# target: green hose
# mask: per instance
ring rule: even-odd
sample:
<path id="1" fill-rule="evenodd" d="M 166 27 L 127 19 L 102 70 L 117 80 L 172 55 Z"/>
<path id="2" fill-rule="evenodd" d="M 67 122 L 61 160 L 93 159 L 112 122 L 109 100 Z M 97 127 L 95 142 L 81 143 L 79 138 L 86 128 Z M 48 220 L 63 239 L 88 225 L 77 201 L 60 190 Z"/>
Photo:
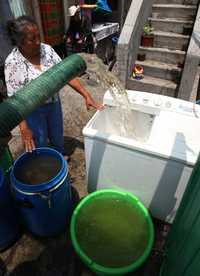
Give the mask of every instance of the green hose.
<path id="1" fill-rule="evenodd" d="M 51 97 L 56 93 L 66 84 L 71 80 L 76 77 L 82 73 L 86 70 L 86 64 L 82 57 L 76 54 L 69 57 L 63 60 L 42 74 L 37 78 L 32 81 L 27 85 L 21 89 L 16 92 L 13 96 L 7 99 L 2 103 L 0 105 L 0 137 L 4 137 L 8 136 L 10 131 L 15 127 L 40 105 L 44 104 L 47 99 Z"/>

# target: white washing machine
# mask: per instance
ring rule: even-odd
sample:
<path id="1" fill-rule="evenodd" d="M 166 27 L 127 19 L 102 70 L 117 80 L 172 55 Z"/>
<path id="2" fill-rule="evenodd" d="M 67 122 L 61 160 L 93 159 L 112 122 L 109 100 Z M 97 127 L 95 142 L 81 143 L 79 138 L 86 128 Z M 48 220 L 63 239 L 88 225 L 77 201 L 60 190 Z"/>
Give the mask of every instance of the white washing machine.
<path id="1" fill-rule="evenodd" d="M 102 111 L 98 111 L 83 129 L 85 148 L 86 163 L 88 190 L 90 192 L 100 189 L 109 188 L 123 189 L 131 192 L 137 196 L 151 212 L 154 217 L 171 223 L 175 216 L 200 150 L 200 106 L 189 102 L 165 96 L 142 92 L 134 91 L 127 91 L 132 111 L 130 121 L 134 127 L 136 136 L 120 130 L 124 123 L 121 116 L 116 107 L 111 95 L 108 90 L 104 97 L 104 103 L 108 106 Z"/>

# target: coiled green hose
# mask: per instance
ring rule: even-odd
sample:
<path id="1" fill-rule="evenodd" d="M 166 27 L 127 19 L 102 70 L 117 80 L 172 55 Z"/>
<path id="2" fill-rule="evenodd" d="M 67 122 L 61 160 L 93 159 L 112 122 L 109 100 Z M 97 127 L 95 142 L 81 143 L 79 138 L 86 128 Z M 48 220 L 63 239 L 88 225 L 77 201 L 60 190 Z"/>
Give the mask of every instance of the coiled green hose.
<path id="1" fill-rule="evenodd" d="M 56 93 L 68 82 L 82 73 L 86 70 L 86 64 L 84 60 L 81 56 L 76 54 L 77 55 L 72 55 L 65 59 L 48 70 L 32 81 L 27 85 L 21 89 L 16 92 L 13 96 L 7 99 L 2 103 L 0 105 L 0 137 L 4 137 L 8 136 L 10 131 L 15 127 L 29 115 L 34 110 L 41 105 L 45 103 L 45 101 Z"/>

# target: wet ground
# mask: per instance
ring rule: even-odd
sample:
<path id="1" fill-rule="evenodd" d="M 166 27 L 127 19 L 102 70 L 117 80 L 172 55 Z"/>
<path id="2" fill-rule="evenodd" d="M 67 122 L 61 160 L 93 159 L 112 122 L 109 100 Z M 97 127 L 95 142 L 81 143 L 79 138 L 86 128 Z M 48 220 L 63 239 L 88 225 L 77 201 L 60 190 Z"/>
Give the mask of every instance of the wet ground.
<path id="1" fill-rule="evenodd" d="M 67 228 L 65 232 L 56 237 L 50 238 L 39 238 L 32 235 L 24 230 L 19 240 L 11 247 L 0 254 L 0 276 L 6 275 L 9 276 L 73 276 L 78 275 L 91 276 L 93 275 L 81 262 L 74 252 Z M 67 87 L 61 96 L 62 100 L 64 118 L 65 140 L 65 145 L 66 149 L 71 156 L 71 160 L 69 164 L 69 168 L 74 194 L 77 202 L 87 194 L 85 175 L 84 142 L 83 144 L 82 128 L 94 114 L 94 111 L 87 112 L 83 101 L 80 96 L 73 92 L 71 88 Z M 156 241 L 151 255 L 144 266 L 136 272 L 129 274 L 135 276 L 155 276 L 159 275 L 160 266 L 162 261 L 164 241 L 169 227 L 158 221 L 154 221 L 156 233 Z M 97 100 L 102 101 L 104 92 L 100 85 L 93 83 L 95 82 L 88 81 L 86 77 L 83 77 L 83 82 Z M 13 137 L 10 143 L 10 147 L 15 158 L 23 151 L 18 129 L 13 130 Z"/>

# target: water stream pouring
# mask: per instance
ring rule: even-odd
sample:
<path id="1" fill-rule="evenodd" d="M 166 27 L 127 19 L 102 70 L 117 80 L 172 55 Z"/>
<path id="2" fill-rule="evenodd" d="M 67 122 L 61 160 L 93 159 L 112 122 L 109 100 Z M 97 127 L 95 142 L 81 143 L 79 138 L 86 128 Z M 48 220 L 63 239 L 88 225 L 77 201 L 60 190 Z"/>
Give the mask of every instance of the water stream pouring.
<path id="1" fill-rule="evenodd" d="M 119 79 L 114 74 L 107 70 L 107 68 L 99 58 L 97 61 L 97 57 L 94 55 L 89 56 L 89 58 L 87 54 L 80 54 L 87 62 L 87 71 L 91 79 L 93 79 L 102 86 L 105 90 L 109 90 L 112 96 L 115 103 L 115 107 L 108 107 L 113 110 L 112 112 L 119 114 L 120 121 L 117 119 L 113 122 L 120 131 L 121 136 L 130 136 L 135 139 L 141 139 L 141 137 L 138 137 L 135 126 L 137 118 L 137 114 L 131 107 L 126 90 L 123 86 Z"/>
<path id="2" fill-rule="evenodd" d="M 79 54 L 83 57 L 83 59 L 87 61 L 87 72 L 90 78 L 94 80 L 102 86 L 105 90 L 109 90 L 113 97 L 117 106 L 126 107 L 126 108 L 131 106 L 130 105 L 126 90 L 120 81 L 114 74 L 107 70 L 107 68 L 100 59 L 97 59 L 96 55 L 90 55 L 90 56 L 84 53 Z"/>

